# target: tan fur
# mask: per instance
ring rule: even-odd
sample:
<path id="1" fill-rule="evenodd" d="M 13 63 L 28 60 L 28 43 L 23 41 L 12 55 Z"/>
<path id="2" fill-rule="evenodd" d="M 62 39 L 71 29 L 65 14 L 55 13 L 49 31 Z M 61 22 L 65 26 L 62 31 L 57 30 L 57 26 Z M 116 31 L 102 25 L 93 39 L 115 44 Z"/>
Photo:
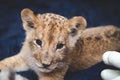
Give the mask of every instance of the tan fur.
<path id="1" fill-rule="evenodd" d="M 95 28 L 85 29 L 86 25 L 86 21 L 83 17 L 79 16 L 74 17 L 70 19 L 68 19 L 62 16 L 56 14 L 50 13 L 34 15 L 34 13 L 29 9 L 23 9 L 21 13 L 22 20 L 23 22 L 23 26 L 26 32 L 26 38 L 22 47 L 21 51 L 15 56 L 5 59 L 0 62 L 0 69 L 7 69 L 11 68 L 16 70 L 17 71 L 24 70 L 29 68 L 34 70 L 40 77 L 40 80 L 64 80 L 64 75 L 65 75 L 68 68 L 74 71 L 77 70 L 85 69 L 101 61 L 101 57 L 104 52 L 110 50 L 120 50 L 120 29 L 114 26 L 108 25 L 110 26 L 103 26 Z"/>

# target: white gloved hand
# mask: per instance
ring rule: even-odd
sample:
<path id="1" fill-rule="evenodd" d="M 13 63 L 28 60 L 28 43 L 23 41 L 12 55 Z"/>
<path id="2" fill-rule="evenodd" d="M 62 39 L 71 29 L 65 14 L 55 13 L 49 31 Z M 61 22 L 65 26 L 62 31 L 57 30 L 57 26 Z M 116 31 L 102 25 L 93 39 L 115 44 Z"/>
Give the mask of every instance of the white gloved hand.
<path id="1" fill-rule="evenodd" d="M 104 53 L 103 56 L 103 62 L 108 65 L 111 65 L 120 69 L 120 53 L 115 51 L 108 51 Z M 104 80 L 120 80 L 120 70 L 104 69 L 106 70 L 104 70 L 101 72 L 101 76 L 103 79 Z"/>
<path id="2" fill-rule="evenodd" d="M 14 80 L 12 79 L 17 80 L 28 80 L 28 79 L 18 74 L 13 71 L 9 70 L 4 70 L 6 71 L 1 71 L 0 74 L 0 80 Z"/>

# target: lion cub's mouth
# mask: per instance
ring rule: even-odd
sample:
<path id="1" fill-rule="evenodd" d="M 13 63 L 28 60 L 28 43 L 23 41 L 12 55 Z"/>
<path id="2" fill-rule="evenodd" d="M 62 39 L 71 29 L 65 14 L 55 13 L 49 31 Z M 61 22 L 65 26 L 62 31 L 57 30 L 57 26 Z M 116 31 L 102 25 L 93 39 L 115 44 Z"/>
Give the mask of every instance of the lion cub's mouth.
<path id="1" fill-rule="evenodd" d="M 44 67 L 40 64 L 36 62 L 37 63 L 35 63 L 38 68 L 40 71 L 41 72 L 48 73 L 54 71 L 54 70 L 63 68 L 66 64 L 63 62 L 59 62 L 55 65 L 52 65 L 48 67 Z"/>
<path id="2" fill-rule="evenodd" d="M 41 72 L 48 73 L 53 71 L 55 69 L 51 69 L 48 67 L 44 67 L 38 63 L 35 63 L 40 71 Z"/>

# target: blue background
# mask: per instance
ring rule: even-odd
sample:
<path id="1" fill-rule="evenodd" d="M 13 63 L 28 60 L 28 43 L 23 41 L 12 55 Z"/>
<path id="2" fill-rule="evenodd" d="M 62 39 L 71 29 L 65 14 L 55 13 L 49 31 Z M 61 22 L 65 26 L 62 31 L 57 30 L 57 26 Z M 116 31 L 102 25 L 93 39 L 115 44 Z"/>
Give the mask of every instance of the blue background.
<path id="1" fill-rule="evenodd" d="M 59 14 L 64 16 L 68 18 L 70 18 L 74 16 L 82 16 L 86 18 L 88 24 L 87 27 L 93 27 L 103 25 L 113 25 L 120 26 L 120 1 L 118 0 L 0 0 L 0 60 L 1 60 L 7 57 L 14 55 L 19 52 L 20 49 L 24 40 L 25 36 L 24 30 L 22 28 L 22 21 L 21 23 L 20 13 L 23 8 L 29 8 L 33 10 L 37 13 L 45 13 L 50 12 Z M 101 62 L 92 67 L 88 69 L 72 73 L 73 72 L 68 72 L 65 78 L 65 80 L 101 80 L 100 75 L 99 75 L 102 69 L 111 67 L 110 66 L 106 66 L 105 64 Z M 37 80 L 37 76 L 35 75 L 33 71 L 28 71 L 30 72 L 25 72 L 19 73 L 31 80 Z"/>

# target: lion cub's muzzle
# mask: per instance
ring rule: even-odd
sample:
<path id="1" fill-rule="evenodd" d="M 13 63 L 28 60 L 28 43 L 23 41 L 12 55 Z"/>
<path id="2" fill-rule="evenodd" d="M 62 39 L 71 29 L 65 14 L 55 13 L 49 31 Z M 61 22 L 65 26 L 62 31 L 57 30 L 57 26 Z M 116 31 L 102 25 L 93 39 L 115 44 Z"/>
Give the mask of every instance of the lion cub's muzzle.
<path id="1" fill-rule="evenodd" d="M 41 63 L 44 68 L 45 68 L 49 67 L 52 63 L 52 61 L 46 62 L 47 61 L 42 61 Z"/>
<path id="2" fill-rule="evenodd" d="M 42 65 L 44 68 L 48 68 L 53 62 L 53 58 L 49 56 L 45 57 L 47 56 L 45 56 L 41 57 L 41 61 L 40 59 Z"/>

